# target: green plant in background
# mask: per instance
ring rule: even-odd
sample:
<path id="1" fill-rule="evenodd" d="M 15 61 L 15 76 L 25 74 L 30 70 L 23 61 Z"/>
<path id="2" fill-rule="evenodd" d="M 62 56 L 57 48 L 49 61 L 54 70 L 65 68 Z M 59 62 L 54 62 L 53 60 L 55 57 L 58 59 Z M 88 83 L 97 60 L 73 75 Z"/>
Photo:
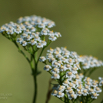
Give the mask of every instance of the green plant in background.
<path id="1" fill-rule="evenodd" d="M 37 93 L 37 86 L 38 88 L 37 81 L 37 74 L 38 76 L 41 72 L 38 70 L 38 66 L 39 58 L 42 54 L 44 50 L 50 43 L 54 41 L 59 37 L 61 37 L 61 34 L 58 32 L 54 32 L 49 29 L 56 25 L 55 24 L 53 21 L 52 21 L 48 19 L 33 15 L 33 16 L 20 17 L 17 21 L 17 23 L 12 22 L 8 23 L 7 23 L 0 28 L 0 33 L 8 39 L 13 42 L 18 49 L 21 54 L 23 54 L 23 55 L 26 59 L 30 65 L 32 73 L 34 80 L 34 94 L 33 103 L 36 103 Z M 30 57 L 27 56 L 24 52 L 24 51 L 28 52 L 30 55 Z M 41 49 L 40 53 L 38 53 L 38 50 Z M 21 50 L 20 44 L 23 48 Z"/>
<path id="2" fill-rule="evenodd" d="M 46 57 L 42 56 L 40 57 L 46 59 L 39 60 L 45 64 L 44 69 L 45 70 L 53 76 L 50 77 L 56 81 L 56 84 L 50 83 L 53 84 L 52 95 L 58 98 L 65 103 L 90 103 L 96 99 L 102 91 L 103 87 L 103 78 L 99 77 L 99 81 L 91 79 L 90 77 L 86 77 L 86 73 L 88 70 L 89 74 L 93 72 L 94 70 L 94 68 L 98 67 L 103 66 L 103 62 L 98 60 L 95 58 L 91 56 L 79 56 L 76 52 L 70 51 L 69 51 L 65 48 L 61 47 L 61 48 L 58 47 L 54 49 L 47 50 L 47 54 Z M 91 69 L 90 71 L 87 69 Z"/>
<path id="3" fill-rule="evenodd" d="M 94 80 L 86 76 L 89 76 L 99 67 L 103 66 L 103 62 L 91 56 L 81 56 L 76 53 L 77 52 L 72 51 L 68 51 L 66 48 L 62 47 L 61 48 L 57 47 L 54 49 L 50 48 L 50 50 L 47 50 L 47 57 L 41 56 L 44 50 L 47 46 L 58 38 L 62 35 L 58 32 L 54 32 L 49 29 L 53 27 L 54 27 L 55 23 L 52 21 L 48 19 L 33 15 L 33 16 L 20 17 L 17 21 L 17 23 L 11 22 L 4 25 L 0 28 L 0 33 L 15 44 L 19 51 L 26 59 L 30 65 L 34 81 L 34 92 L 33 103 L 36 103 L 37 93 L 38 92 L 37 77 L 41 72 L 38 69 L 38 65 L 39 61 L 44 63 L 45 64 L 44 69 L 45 70 L 52 75 L 51 77 L 51 81 L 55 79 L 56 83 L 51 83 L 53 86 L 52 91 L 52 95 L 58 98 L 65 103 L 75 103 L 79 102 L 84 103 L 90 103 L 96 99 L 102 91 L 103 87 L 103 78 L 99 77 L 99 80 Z M 29 53 L 31 57 L 28 57 L 25 53 L 25 51 Z M 50 100 L 48 99 L 46 103 Z"/>

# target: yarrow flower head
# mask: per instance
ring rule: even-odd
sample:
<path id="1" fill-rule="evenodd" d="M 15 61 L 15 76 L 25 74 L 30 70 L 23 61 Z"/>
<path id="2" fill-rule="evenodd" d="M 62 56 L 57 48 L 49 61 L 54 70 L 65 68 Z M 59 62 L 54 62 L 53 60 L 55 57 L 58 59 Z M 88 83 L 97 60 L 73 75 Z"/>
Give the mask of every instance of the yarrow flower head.
<path id="1" fill-rule="evenodd" d="M 40 57 L 40 61 L 44 63 L 45 64 L 44 69 L 52 75 L 51 78 L 56 80 L 59 83 L 57 84 L 52 84 L 54 85 L 53 88 L 52 95 L 63 100 L 65 98 L 67 98 L 69 100 L 76 100 L 78 98 L 82 98 L 86 96 L 88 96 L 92 99 L 97 99 L 97 98 L 102 91 L 102 90 L 99 86 L 101 85 L 102 81 L 101 77 L 100 79 L 99 77 L 100 81 L 99 83 L 97 80 L 92 80 L 91 78 L 87 77 L 86 77 L 81 73 L 79 73 L 77 72 L 81 70 L 80 64 L 82 61 L 82 64 L 85 60 L 84 61 L 82 57 L 81 59 L 80 56 L 75 52 L 71 51 L 69 51 L 65 48 L 61 47 L 61 48 L 58 47 L 54 49 L 50 48 L 51 49 L 47 50 L 47 54 L 46 57 L 42 56 Z M 98 60 L 91 60 L 95 62 Z M 80 62 L 80 58 L 81 60 Z"/>
<path id="2" fill-rule="evenodd" d="M 69 51 L 65 48 L 61 47 L 61 48 L 58 47 L 55 49 L 50 48 L 50 50 L 47 50 L 47 55 L 45 58 L 44 56 L 40 57 L 40 61 L 45 63 L 48 62 L 49 62 L 49 65 L 45 65 L 44 70 L 45 70 L 52 74 L 51 78 L 56 79 L 60 79 L 60 77 L 62 82 L 67 78 L 71 80 L 73 78 L 75 78 L 75 74 L 76 76 L 78 70 L 80 70 L 79 62 L 77 58 L 78 56 L 76 52 L 71 52 Z"/>
<path id="3" fill-rule="evenodd" d="M 55 23 L 52 21 L 48 19 L 40 17 L 41 16 L 32 15 L 34 16 L 29 16 L 21 17 L 17 20 L 18 24 L 16 23 L 11 22 L 2 26 L 0 29 L 0 33 L 1 33 L 9 39 L 16 40 L 16 36 L 17 38 L 17 42 L 21 44 L 22 46 L 27 48 L 31 46 L 35 48 L 36 49 L 42 48 L 47 46 L 52 42 L 56 40 L 57 38 L 61 37 L 61 34 L 58 32 L 49 31 L 51 30 L 49 29 L 55 26 Z M 19 34 L 19 37 L 17 37 L 17 34 Z"/>

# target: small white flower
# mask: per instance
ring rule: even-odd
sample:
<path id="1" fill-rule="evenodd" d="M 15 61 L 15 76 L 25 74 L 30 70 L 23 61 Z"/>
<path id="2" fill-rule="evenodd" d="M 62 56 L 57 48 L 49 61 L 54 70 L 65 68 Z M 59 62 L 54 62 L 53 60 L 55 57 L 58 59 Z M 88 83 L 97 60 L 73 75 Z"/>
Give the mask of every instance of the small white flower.
<path id="1" fill-rule="evenodd" d="M 35 26 L 34 28 L 33 26 L 30 31 L 33 32 L 37 31 L 36 30 Z"/>
<path id="2" fill-rule="evenodd" d="M 51 67 L 50 65 L 45 65 L 44 70 L 48 71 L 52 68 Z"/>
<path id="3" fill-rule="evenodd" d="M 30 29 L 34 26 L 29 23 L 30 22 L 25 22 L 24 24 L 27 29 Z"/>
<path id="4" fill-rule="evenodd" d="M 73 89 L 69 89 L 72 87 L 68 87 L 68 90 L 66 90 L 67 94 L 69 94 L 69 95 L 74 93 Z"/>
<path id="5" fill-rule="evenodd" d="M 77 74 L 78 67 L 77 69 L 77 67 L 73 67 L 72 66 L 71 71 L 73 74 Z"/>
<path id="6" fill-rule="evenodd" d="M 14 29 L 14 32 L 18 34 L 20 34 L 22 32 L 21 29 L 22 28 L 16 28 L 18 29 Z"/>
<path id="7" fill-rule="evenodd" d="M 42 23 L 37 26 L 40 28 L 45 28 L 45 24 Z"/>
<path id="8" fill-rule="evenodd" d="M 7 34 L 14 34 L 14 30 L 12 29 L 13 30 L 9 30 L 8 29 Z"/>
<path id="9" fill-rule="evenodd" d="M 54 74 L 55 73 L 59 73 L 60 72 L 58 68 L 54 68 L 50 71 Z"/>
<path id="10" fill-rule="evenodd" d="M 60 90 L 59 92 L 58 90 L 57 97 L 60 98 L 64 97 L 64 92 L 63 94 Z"/>
<path id="11" fill-rule="evenodd" d="M 87 89 L 89 90 L 89 94 L 93 94 L 94 93 L 94 89 L 92 88 Z"/>
<path id="12" fill-rule="evenodd" d="M 87 89 L 83 89 L 82 93 L 83 91 L 83 96 L 87 96 L 88 92 L 88 90 Z"/>
<path id="13" fill-rule="evenodd" d="M 45 62 L 46 60 L 47 59 L 43 56 L 42 55 L 39 59 L 40 62 Z"/>
<path id="14" fill-rule="evenodd" d="M 76 99 L 77 97 L 77 95 L 73 93 L 74 94 L 68 94 L 68 98 L 71 100 L 72 99 Z"/>
<path id="15" fill-rule="evenodd" d="M 66 86 L 66 92 L 73 90 L 72 87 L 68 86 Z"/>
<path id="16" fill-rule="evenodd" d="M 60 67 L 60 71 L 66 71 L 66 67 L 62 65 Z"/>
<path id="17" fill-rule="evenodd" d="M 62 59 L 61 57 L 61 61 L 64 63 L 68 63 L 68 59 L 67 59 L 63 57 Z"/>
<path id="18" fill-rule="evenodd" d="M 22 41 L 22 46 L 26 46 L 27 44 L 27 42 L 26 41 Z"/>
<path id="19" fill-rule="evenodd" d="M 48 39 L 52 41 L 54 41 L 58 38 L 53 35 L 51 35 L 51 37 L 50 35 Z"/>
<path id="20" fill-rule="evenodd" d="M 17 42 L 21 44 L 22 44 L 23 40 L 22 38 L 17 38 Z"/>
<path id="21" fill-rule="evenodd" d="M 26 38 L 27 41 L 30 41 L 32 38 L 29 34 Z"/>
<path id="22" fill-rule="evenodd" d="M 34 40 L 39 41 L 40 41 L 40 37 L 36 35 L 34 36 Z"/>
<path id="23" fill-rule="evenodd" d="M 98 88 L 100 87 L 95 87 L 94 90 L 97 94 L 98 93 L 102 92 L 102 89 Z"/>
<path id="24" fill-rule="evenodd" d="M 53 61 L 52 64 L 53 67 L 59 67 L 60 65 L 61 64 L 56 61 Z"/>
<path id="25" fill-rule="evenodd" d="M 54 52 L 54 49 L 50 48 L 50 50 L 47 50 L 47 52 L 52 53 Z"/>
<path id="26" fill-rule="evenodd" d="M 66 79 L 67 77 L 70 81 L 74 76 L 72 72 L 71 72 L 66 72 Z"/>
<path id="27" fill-rule="evenodd" d="M 41 35 L 47 35 L 47 31 L 46 30 L 42 30 L 44 31 L 41 31 Z"/>
<path id="28" fill-rule="evenodd" d="M 24 30 L 25 32 L 26 29 L 24 25 L 22 24 L 20 24 L 21 30 L 23 31 Z"/>
<path id="29" fill-rule="evenodd" d="M 100 95 L 96 93 L 92 93 L 91 97 L 92 99 L 96 99 L 98 98 L 96 97 Z"/>
<path id="30" fill-rule="evenodd" d="M 68 64 L 73 65 L 74 61 L 72 58 L 69 58 L 68 60 Z"/>
<path id="31" fill-rule="evenodd" d="M 21 36 L 21 38 L 24 38 L 28 36 L 28 34 L 27 33 L 23 33 Z"/>
<path id="32" fill-rule="evenodd" d="M 93 79 L 91 86 L 96 87 L 97 87 L 98 83 L 97 85 L 98 82 L 94 80 Z"/>
<path id="33" fill-rule="evenodd" d="M 57 87 L 58 91 L 63 92 L 65 90 L 65 86 L 60 85 Z"/>
<path id="34" fill-rule="evenodd" d="M 77 90 L 83 91 L 83 85 L 81 84 L 79 85 L 77 85 Z"/>
<path id="35" fill-rule="evenodd" d="M 37 48 L 43 48 L 43 44 L 40 42 L 36 44 Z"/>
<path id="36" fill-rule="evenodd" d="M 49 58 L 48 56 L 48 61 L 51 62 L 53 62 L 57 60 L 51 56 Z"/>
<path id="37" fill-rule="evenodd" d="M 81 96 L 82 95 L 82 91 L 78 89 L 76 94 L 78 95 L 76 96 Z"/>
<path id="38" fill-rule="evenodd" d="M 71 57 L 73 58 L 77 58 L 78 56 L 76 52 L 71 52 Z"/>
<path id="39" fill-rule="evenodd" d="M 74 83 L 70 82 L 67 84 L 72 88 L 76 88 Z"/>
<path id="40" fill-rule="evenodd" d="M 52 91 L 51 95 L 56 96 L 57 96 L 58 91 L 57 90 L 53 90 L 53 93 Z"/>
<path id="41" fill-rule="evenodd" d="M 42 45 L 44 46 L 48 45 L 47 44 L 45 40 L 40 42 L 43 44 Z"/>
<path id="42" fill-rule="evenodd" d="M 61 34 L 59 32 L 55 32 L 54 35 L 57 37 L 61 37 Z"/>
<path id="43" fill-rule="evenodd" d="M 31 34 L 31 31 L 28 29 L 27 28 L 24 32 L 24 33 Z"/>
<path id="44" fill-rule="evenodd" d="M 101 77 L 99 77 L 99 86 L 103 86 L 103 78 Z"/>
<path id="45" fill-rule="evenodd" d="M 69 82 L 67 78 L 63 83 L 64 86 L 68 86 Z"/>
<path id="46" fill-rule="evenodd" d="M 36 42 L 34 39 L 32 41 L 31 39 L 29 43 L 32 45 L 33 45 L 37 44 L 37 40 Z"/>
<path id="47" fill-rule="evenodd" d="M 70 64 L 66 64 L 66 70 L 70 70 L 71 72 L 72 66 Z"/>
<path id="48" fill-rule="evenodd" d="M 56 73 L 55 73 L 50 77 L 53 79 L 59 79 L 60 77 L 60 75 Z"/>
<path id="49" fill-rule="evenodd" d="M 51 28 L 56 25 L 55 24 L 54 22 L 49 22 L 47 26 L 49 28 Z"/>

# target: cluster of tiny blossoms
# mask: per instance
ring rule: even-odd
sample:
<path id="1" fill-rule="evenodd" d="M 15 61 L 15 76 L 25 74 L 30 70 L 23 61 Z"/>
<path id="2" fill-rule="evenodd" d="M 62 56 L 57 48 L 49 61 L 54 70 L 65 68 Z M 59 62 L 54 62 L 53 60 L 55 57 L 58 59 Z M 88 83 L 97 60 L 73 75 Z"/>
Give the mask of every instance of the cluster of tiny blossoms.
<path id="1" fill-rule="evenodd" d="M 80 68 L 79 63 L 77 57 L 78 59 L 78 56 L 76 52 L 71 52 L 66 49 L 67 48 L 60 47 L 62 48 L 57 47 L 56 49 L 49 48 L 51 49 L 46 51 L 48 52 L 46 57 L 42 56 L 40 57 L 40 61 L 45 63 L 46 64 L 48 62 L 50 63 L 47 65 L 45 65 L 44 69 L 45 70 L 52 74 L 51 78 L 60 80 L 61 84 L 66 78 L 70 78 L 68 79 L 74 78 L 77 73 L 77 70 L 81 69 Z"/>
<path id="2" fill-rule="evenodd" d="M 103 62 L 100 60 L 99 60 L 96 58 L 92 56 L 88 56 L 84 55 L 85 56 L 81 56 L 80 55 L 79 60 L 81 63 L 83 69 L 87 69 L 97 67 L 103 66 Z"/>
<path id="3" fill-rule="evenodd" d="M 36 15 L 32 16 L 28 16 L 19 18 L 17 22 L 18 22 L 18 24 L 16 23 L 11 22 L 2 26 L 0 29 L 0 33 L 5 34 L 10 37 L 11 36 L 12 38 L 14 34 L 16 38 L 17 34 L 21 35 L 19 36 L 21 37 L 17 38 L 17 42 L 21 44 L 22 46 L 33 45 L 31 46 L 35 45 L 38 48 L 42 48 L 48 44 L 49 43 L 56 40 L 59 37 L 61 37 L 61 34 L 59 32 L 55 32 L 48 30 L 51 28 L 56 25 L 55 24 L 53 21 L 52 21 L 48 19 L 39 17 L 40 16 L 34 16 Z"/>
<path id="4" fill-rule="evenodd" d="M 97 95 L 98 97 L 100 92 L 101 94 L 102 90 L 99 86 L 99 85 L 98 81 L 94 80 L 90 79 L 92 78 L 86 77 L 84 79 L 82 74 L 79 74 L 81 75 L 76 74 L 75 78 L 70 80 L 71 79 L 67 79 L 61 84 L 63 85 L 54 85 L 52 95 L 57 97 L 59 98 L 63 98 L 64 96 L 68 99 L 70 100 L 79 98 L 83 98 L 84 95 L 84 97 L 86 96 L 90 97 L 92 99 L 97 99 Z"/>
<path id="5" fill-rule="evenodd" d="M 86 96 L 88 95 L 89 96 L 93 99 L 97 99 L 97 96 L 99 96 L 99 93 L 102 92 L 101 88 L 99 88 L 99 86 L 103 81 L 102 82 L 102 78 L 100 84 L 99 82 L 88 77 L 84 77 L 83 74 L 78 74 L 78 70 L 81 70 L 80 66 L 79 62 L 80 64 L 80 59 L 77 53 L 75 52 L 71 52 L 69 51 L 65 48 L 61 47 L 61 48 L 58 47 L 55 49 L 50 48 L 50 50 L 47 50 L 47 55 L 46 57 L 42 56 L 41 56 L 39 60 L 45 64 L 44 69 L 45 70 L 51 74 L 52 75 L 51 78 L 56 80 L 59 84 L 54 85 L 52 95 L 57 97 L 60 98 L 64 98 L 64 97 L 70 100 L 75 99 L 77 99 L 77 97 Z"/>

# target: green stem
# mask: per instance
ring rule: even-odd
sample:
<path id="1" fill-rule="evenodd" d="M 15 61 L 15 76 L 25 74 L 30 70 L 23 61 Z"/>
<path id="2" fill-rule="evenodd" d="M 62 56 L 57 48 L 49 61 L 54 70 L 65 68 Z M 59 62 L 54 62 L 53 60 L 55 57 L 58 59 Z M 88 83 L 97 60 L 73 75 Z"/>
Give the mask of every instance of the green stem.
<path id="1" fill-rule="evenodd" d="M 91 69 L 88 75 L 89 76 L 98 68 L 91 68 Z"/>
<path id="2" fill-rule="evenodd" d="M 39 59 L 42 54 L 44 50 L 51 42 L 48 41 L 47 45 L 42 49 L 37 61 L 38 64 Z"/>
<path id="3" fill-rule="evenodd" d="M 23 54 L 23 55 L 30 64 L 30 61 L 28 57 L 26 55 L 20 48 L 16 42 L 17 41 L 13 41 L 13 42 L 16 46 L 21 54 Z"/>
<path id="4" fill-rule="evenodd" d="M 37 68 L 39 68 L 37 67 L 38 66 L 39 59 L 42 54 L 45 48 L 50 44 L 49 42 L 42 50 L 38 58 L 37 58 L 37 51 L 34 50 L 34 49 L 32 49 L 33 50 L 33 53 L 32 55 L 34 59 L 34 63 L 35 65 L 34 65 L 35 66 L 33 70 L 33 79 L 34 79 L 34 98 L 33 98 L 33 103 L 36 103 L 36 99 L 37 99 Z M 38 50 L 38 49 L 37 49 Z M 34 55 L 33 54 L 34 54 Z"/>
<path id="5" fill-rule="evenodd" d="M 34 94 L 33 103 L 36 103 L 37 95 L 37 68 L 38 64 L 37 59 L 37 52 L 35 52 L 33 56 L 34 60 L 35 68 L 33 69 L 33 73 L 34 85 Z"/>
<path id="6" fill-rule="evenodd" d="M 36 103 L 37 95 L 37 74 L 36 76 L 37 72 L 37 64 L 35 64 L 35 68 L 33 77 L 34 81 L 34 94 L 33 103 Z"/>
<path id="7" fill-rule="evenodd" d="M 84 76 L 86 76 L 86 74 L 88 71 L 88 70 L 84 70 L 84 74 L 83 72 Z"/>

